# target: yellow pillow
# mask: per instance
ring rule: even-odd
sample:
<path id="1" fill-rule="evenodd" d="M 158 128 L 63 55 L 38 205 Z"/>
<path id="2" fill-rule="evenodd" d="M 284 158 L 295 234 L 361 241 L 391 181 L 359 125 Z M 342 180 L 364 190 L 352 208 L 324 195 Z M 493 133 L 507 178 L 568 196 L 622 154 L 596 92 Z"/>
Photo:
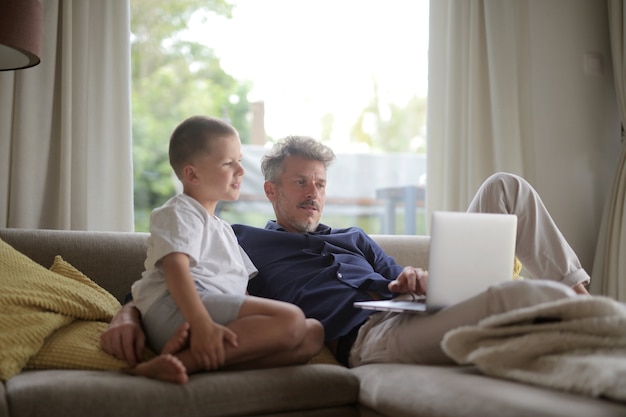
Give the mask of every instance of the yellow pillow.
<path id="1" fill-rule="evenodd" d="M 336 359 L 328 348 L 324 346 L 321 352 L 317 355 L 309 360 L 309 364 L 326 364 L 341 365 Z"/>
<path id="2" fill-rule="evenodd" d="M 522 268 L 522 264 L 518 259 L 516 256 L 514 259 L 513 278 L 514 280 L 518 279 L 522 279 L 524 278 L 520 276 L 520 273 Z"/>
<path id="3" fill-rule="evenodd" d="M 68 325 L 57 330 L 46 340 L 40 351 L 28 360 L 25 369 L 78 369 L 101 370 L 116 370 L 128 368 L 128 364 L 108 354 L 101 349 L 99 341 L 100 334 L 108 327 L 106 322 L 76 320 Z"/>
<path id="4" fill-rule="evenodd" d="M 105 302 L 110 314 L 114 315 L 121 306 L 118 300 L 111 294 L 81 272 L 68 262 L 64 260 L 61 256 L 57 255 L 54 260 L 49 270 L 64 277 L 76 281 L 81 284 L 86 285 L 96 291 L 104 299 L 100 302 Z"/>
<path id="5" fill-rule="evenodd" d="M 110 294 L 82 274 L 66 277 L 48 270 L 30 259 L 0 239 L 0 379 L 5 381 L 21 371 L 30 359 L 38 353 L 55 331 L 69 325 L 76 320 L 108 322 L 120 307 L 119 302 Z"/>
<path id="6" fill-rule="evenodd" d="M 53 368 L 68 369 L 116 370 L 128 367 L 127 363 L 108 354 L 101 349 L 99 339 L 101 334 L 108 326 L 107 322 L 97 321 L 76 320 L 70 324 L 54 332 L 45 342 L 40 351 L 27 362 L 26 369 L 49 369 Z M 59 256 L 57 256 L 51 268 L 52 271 L 61 275 L 92 287 L 117 308 L 121 307 L 115 298 Z"/>

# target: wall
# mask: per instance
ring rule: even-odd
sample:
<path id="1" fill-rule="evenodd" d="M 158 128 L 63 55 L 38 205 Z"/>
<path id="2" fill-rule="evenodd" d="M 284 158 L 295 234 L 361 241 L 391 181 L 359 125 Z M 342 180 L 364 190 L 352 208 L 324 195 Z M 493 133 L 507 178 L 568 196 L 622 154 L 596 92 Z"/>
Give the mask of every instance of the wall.
<path id="1" fill-rule="evenodd" d="M 586 270 L 591 273 L 597 235 L 605 199 L 615 171 L 620 141 L 620 122 L 614 90 L 611 63 L 606 2 L 597 0 L 530 0 L 529 17 L 531 36 L 530 46 L 532 87 L 531 98 L 533 107 L 532 124 L 534 155 L 533 166 L 526 175 L 540 193 L 558 225 L 579 256 Z M 590 59 L 591 65 L 585 70 L 585 59 Z"/>

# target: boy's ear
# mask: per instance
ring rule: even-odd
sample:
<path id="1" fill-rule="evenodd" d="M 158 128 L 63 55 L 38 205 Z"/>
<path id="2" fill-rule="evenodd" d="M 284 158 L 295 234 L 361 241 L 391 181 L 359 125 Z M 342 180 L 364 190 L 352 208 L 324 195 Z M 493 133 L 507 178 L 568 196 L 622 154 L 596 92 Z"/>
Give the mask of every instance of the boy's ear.
<path id="1" fill-rule="evenodd" d="M 186 181 L 192 183 L 197 181 L 198 179 L 195 169 L 192 165 L 185 165 L 183 169 L 183 176 L 185 180 Z"/>

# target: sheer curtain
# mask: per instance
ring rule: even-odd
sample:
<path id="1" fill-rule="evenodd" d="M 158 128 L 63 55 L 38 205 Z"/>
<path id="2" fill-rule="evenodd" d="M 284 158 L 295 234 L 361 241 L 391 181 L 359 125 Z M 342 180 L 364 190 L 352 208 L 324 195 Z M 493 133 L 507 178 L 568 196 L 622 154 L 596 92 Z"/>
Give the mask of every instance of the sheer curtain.
<path id="1" fill-rule="evenodd" d="M 621 301 L 626 301 L 626 143 L 622 136 L 622 145 L 620 157 L 613 183 L 605 208 L 595 254 L 591 285 L 591 293 L 606 295 Z M 617 96 L 622 120 L 622 126 L 626 125 L 626 11 L 623 0 L 608 0 L 611 49 Z"/>
<path id="2" fill-rule="evenodd" d="M 478 187 L 488 175 L 501 170 L 524 175 L 524 161 L 532 158 L 524 158 L 532 141 L 521 139 L 530 137 L 529 78 L 529 31 L 528 2 L 524 0 L 508 1 L 475 0 L 471 1 L 437 0 L 430 2 L 430 22 L 428 120 L 427 210 L 465 210 Z"/>
<path id="3" fill-rule="evenodd" d="M 130 86 L 130 21 L 129 0 L 112 1 L 90 0 L 43 0 L 44 14 L 43 55 L 41 64 L 31 69 L 0 73 L 0 227 L 133 231 L 133 212 Z"/>

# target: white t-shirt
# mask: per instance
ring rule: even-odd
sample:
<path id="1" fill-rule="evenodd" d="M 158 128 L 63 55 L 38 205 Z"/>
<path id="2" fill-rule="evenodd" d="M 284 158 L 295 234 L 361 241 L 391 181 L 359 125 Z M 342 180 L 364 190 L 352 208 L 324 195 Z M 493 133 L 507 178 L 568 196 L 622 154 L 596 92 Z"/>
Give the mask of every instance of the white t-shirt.
<path id="1" fill-rule="evenodd" d="M 164 256 L 176 252 L 188 254 L 190 261 L 190 272 L 197 286 L 213 293 L 245 294 L 248 280 L 256 275 L 258 271 L 240 246 L 230 225 L 217 217 L 210 215 L 202 205 L 194 199 L 184 194 L 179 194 L 166 202 L 163 206 L 153 210 L 150 222 L 150 232 L 145 269 L 141 279 L 135 282 L 131 289 L 134 301 L 141 313 L 145 314 L 150 306 L 167 291 L 166 282 L 161 263 Z"/>

